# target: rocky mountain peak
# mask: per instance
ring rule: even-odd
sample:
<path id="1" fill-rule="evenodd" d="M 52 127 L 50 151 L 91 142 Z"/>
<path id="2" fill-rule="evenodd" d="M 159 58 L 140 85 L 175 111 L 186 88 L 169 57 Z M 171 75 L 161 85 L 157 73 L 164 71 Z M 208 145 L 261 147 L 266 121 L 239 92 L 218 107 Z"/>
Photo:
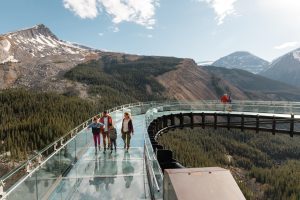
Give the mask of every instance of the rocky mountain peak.
<path id="1" fill-rule="evenodd" d="M 35 38 L 40 35 L 42 35 L 46 37 L 50 37 L 57 40 L 59 39 L 52 33 L 48 27 L 43 24 L 39 24 L 35 26 L 30 28 L 20 30 L 14 31 L 16 32 L 11 32 L 3 35 L 4 37 L 6 36 L 12 39 L 12 38 L 16 37 L 17 38 L 25 37 L 23 38 Z"/>
<path id="2" fill-rule="evenodd" d="M 238 51 L 221 58 L 213 63 L 212 65 L 219 67 L 223 67 L 231 69 L 233 68 L 242 69 L 253 73 L 256 74 L 267 69 L 269 64 L 268 61 L 266 61 L 246 51 Z"/>
<path id="3" fill-rule="evenodd" d="M 298 48 L 274 60 L 271 64 L 268 70 L 265 71 L 260 74 L 269 78 L 283 82 L 292 85 L 299 87 L 300 87 L 300 79 L 299 81 L 300 73 L 300 48 Z"/>
<path id="4" fill-rule="evenodd" d="M 0 89 L 10 87 L 14 85 L 20 85 L 28 87 L 36 87 L 36 85 L 41 85 L 41 81 L 46 81 L 46 79 L 56 79 L 60 72 L 70 69 L 76 65 L 92 58 L 97 58 L 98 53 L 91 49 L 85 48 L 79 45 L 75 45 L 70 42 L 64 41 L 55 36 L 49 28 L 43 24 L 38 24 L 36 26 L 0 35 Z"/>

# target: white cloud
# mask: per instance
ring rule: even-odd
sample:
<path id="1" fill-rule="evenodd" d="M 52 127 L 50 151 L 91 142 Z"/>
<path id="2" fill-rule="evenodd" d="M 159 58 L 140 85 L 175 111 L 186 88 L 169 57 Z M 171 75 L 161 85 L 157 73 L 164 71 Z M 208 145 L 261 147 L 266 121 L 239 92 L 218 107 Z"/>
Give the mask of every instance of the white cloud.
<path id="1" fill-rule="evenodd" d="M 153 38 L 153 35 L 149 34 L 146 36 L 149 38 Z"/>
<path id="2" fill-rule="evenodd" d="M 105 33 L 98 33 L 98 35 L 102 37 L 104 34 Z"/>
<path id="3" fill-rule="evenodd" d="M 300 42 L 295 41 L 293 42 L 286 42 L 277 46 L 274 47 L 275 49 L 280 50 L 293 47 L 297 46 L 299 43 Z"/>
<path id="4" fill-rule="evenodd" d="M 73 12 L 81 18 L 85 19 L 88 18 L 92 19 L 97 17 L 98 16 L 97 1 L 98 0 L 63 0 L 64 6 L 67 9 Z"/>
<path id="5" fill-rule="evenodd" d="M 115 33 L 120 31 L 118 27 L 113 27 L 112 31 Z"/>
<path id="6" fill-rule="evenodd" d="M 214 10 L 215 14 L 217 15 L 216 18 L 218 22 L 218 26 L 219 25 L 223 24 L 224 20 L 226 17 L 231 15 L 236 14 L 236 9 L 235 11 L 234 3 L 238 0 L 198 0 L 201 2 L 205 2 L 209 4 Z"/>
<path id="7" fill-rule="evenodd" d="M 144 26 L 149 29 L 152 29 L 155 24 L 155 10 L 159 5 L 159 0 L 63 0 L 64 3 L 64 7 L 70 10 L 80 17 L 84 19 L 85 18 L 94 18 L 98 16 L 101 11 L 108 13 L 112 18 L 113 23 L 118 24 L 122 22 L 132 22 Z"/>

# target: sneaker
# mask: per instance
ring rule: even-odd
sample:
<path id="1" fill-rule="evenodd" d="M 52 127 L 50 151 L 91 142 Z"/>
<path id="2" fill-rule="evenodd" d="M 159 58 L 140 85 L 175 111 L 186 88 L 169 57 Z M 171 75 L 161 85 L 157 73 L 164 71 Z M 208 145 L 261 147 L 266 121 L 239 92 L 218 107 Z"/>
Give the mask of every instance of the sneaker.
<path id="1" fill-rule="evenodd" d="M 105 147 L 103 153 L 106 153 L 106 149 Z"/>
<path id="2" fill-rule="evenodd" d="M 101 148 L 99 145 L 98 148 L 99 152 Z"/>

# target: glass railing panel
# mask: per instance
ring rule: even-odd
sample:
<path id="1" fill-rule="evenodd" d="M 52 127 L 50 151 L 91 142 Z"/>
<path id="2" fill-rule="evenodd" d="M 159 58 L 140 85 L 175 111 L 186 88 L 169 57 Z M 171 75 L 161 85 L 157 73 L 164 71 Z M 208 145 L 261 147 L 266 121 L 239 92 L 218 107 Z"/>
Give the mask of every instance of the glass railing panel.
<path id="1" fill-rule="evenodd" d="M 10 193 L 8 197 L 5 199 L 10 200 L 23 200 L 27 199 L 36 200 L 38 197 L 37 177 L 37 176 L 36 172 L 35 174 L 34 172 L 31 176 L 27 177 L 25 181 L 21 182 L 14 190 L 14 191 Z"/>
<path id="2" fill-rule="evenodd" d="M 86 129 L 84 129 L 78 133 L 74 139 L 76 143 L 76 158 L 80 158 L 86 151 L 89 146 L 88 146 L 91 141 L 91 138 L 89 137 L 92 137 L 91 128 L 90 130 Z"/>
<path id="3" fill-rule="evenodd" d="M 73 138 L 68 144 L 61 149 L 59 153 L 60 155 L 60 169 L 62 174 L 66 173 L 68 171 L 72 164 L 75 160 L 75 147 L 75 141 Z"/>

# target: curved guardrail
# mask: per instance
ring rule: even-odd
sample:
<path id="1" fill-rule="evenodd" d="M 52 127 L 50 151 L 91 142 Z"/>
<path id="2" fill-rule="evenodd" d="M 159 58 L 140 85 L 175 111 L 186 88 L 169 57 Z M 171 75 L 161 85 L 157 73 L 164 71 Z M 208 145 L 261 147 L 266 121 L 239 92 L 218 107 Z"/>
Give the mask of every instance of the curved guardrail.
<path id="1" fill-rule="evenodd" d="M 123 111 L 131 108 L 135 115 L 145 114 L 146 120 L 146 126 L 148 127 L 152 121 L 163 114 L 176 112 L 211 111 L 215 112 L 217 111 L 226 112 L 229 107 L 231 112 L 254 113 L 285 114 L 293 115 L 296 119 L 300 118 L 300 102 L 276 101 L 233 101 L 230 106 L 222 104 L 218 101 L 206 101 L 195 101 L 191 102 L 181 101 L 142 102 L 140 102 L 119 106 L 108 110 L 108 112 L 112 114 Z M 38 167 L 52 159 L 53 155 L 64 148 L 69 145 L 76 149 L 75 152 L 80 153 L 80 148 L 83 148 L 87 143 L 87 139 L 84 143 L 76 144 L 76 138 L 83 137 L 80 133 L 85 129 L 92 120 L 92 118 L 90 118 L 64 135 L 60 138 L 43 149 L 37 152 L 21 165 L 6 175 L 0 178 L 0 196 L 5 197 L 18 187 L 23 182 L 21 181 L 31 176 L 40 168 Z M 146 135 L 145 142 L 145 147 L 149 158 L 148 163 L 150 168 L 155 169 L 151 174 L 153 186 L 156 190 L 161 192 L 159 187 L 162 183 L 162 173 L 157 162 L 156 157 L 151 144 L 150 138 Z M 67 163 L 69 168 L 80 154 L 72 156 L 72 162 Z M 28 173 L 24 177 L 24 172 Z M 61 175 L 63 172 L 57 173 Z"/>

